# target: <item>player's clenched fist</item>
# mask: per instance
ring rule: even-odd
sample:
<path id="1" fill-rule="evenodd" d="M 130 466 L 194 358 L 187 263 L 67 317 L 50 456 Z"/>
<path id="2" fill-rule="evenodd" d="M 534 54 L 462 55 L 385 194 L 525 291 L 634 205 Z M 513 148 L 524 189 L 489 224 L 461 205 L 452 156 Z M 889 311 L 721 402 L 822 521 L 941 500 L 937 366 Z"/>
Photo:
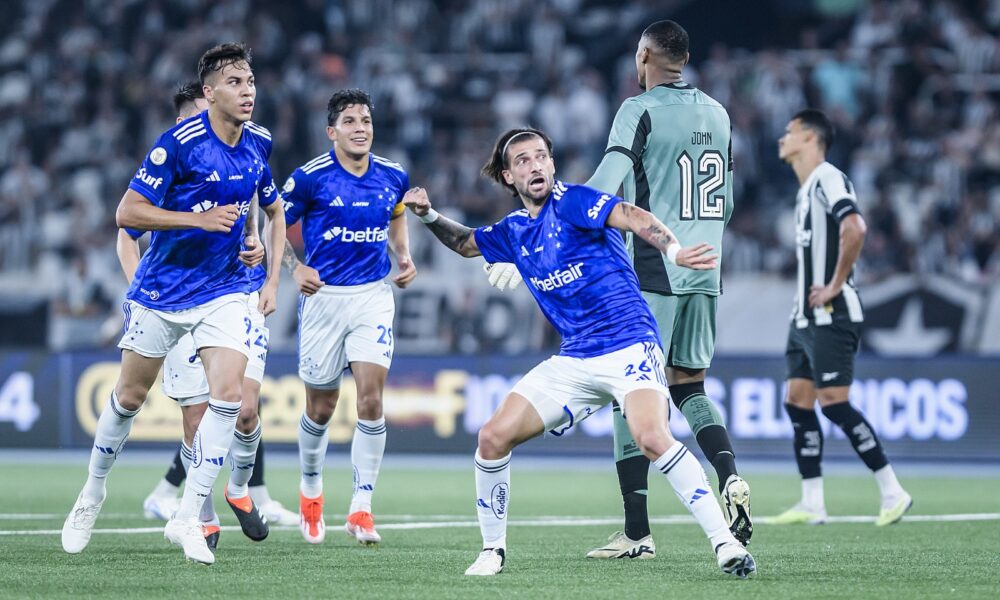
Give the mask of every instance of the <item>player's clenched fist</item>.
<path id="1" fill-rule="evenodd" d="M 316 293 L 325 283 L 320 278 L 317 270 L 300 263 L 293 272 L 293 277 L 301 293 L 306 296 L 310 296 Z"/>
<path id="2" fill-rule="evenodd" d="M 239 208 L 235 205 L 231 204 L 227 205 L 217 206 L 205 212 L 199 213 L 199 228 L 209 232 L 216 232 L 229 233 L 239 217 Z"/>
<path id="3" fill-rule="evenodd" d="M 418 217 L 427 215 L 431 208 L 431 203 L 425 189 L 418 187 L 414 187 L 406 192 L 402 200 L 403 204 L 416 214 Z"/>

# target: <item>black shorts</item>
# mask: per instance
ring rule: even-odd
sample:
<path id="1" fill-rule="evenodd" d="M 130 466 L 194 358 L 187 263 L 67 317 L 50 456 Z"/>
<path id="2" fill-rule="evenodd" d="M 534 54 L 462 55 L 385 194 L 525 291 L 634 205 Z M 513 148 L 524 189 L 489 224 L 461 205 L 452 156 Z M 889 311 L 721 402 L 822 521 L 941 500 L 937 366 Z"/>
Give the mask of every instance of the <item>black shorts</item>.
<path id="1" fill-rule="evenodd" d="M 817 388 L 849 386 L 853 381 L 854 358 L 859 346 L 861 327 L 861 323 L 845 322 L 835 322 L 829 325 L 818 326 L 811 320 L 806 328 L 798 329 L 793 321 L 790 327 L 786 351 L 787 378 L 802 378 L 812 380 Z"/>

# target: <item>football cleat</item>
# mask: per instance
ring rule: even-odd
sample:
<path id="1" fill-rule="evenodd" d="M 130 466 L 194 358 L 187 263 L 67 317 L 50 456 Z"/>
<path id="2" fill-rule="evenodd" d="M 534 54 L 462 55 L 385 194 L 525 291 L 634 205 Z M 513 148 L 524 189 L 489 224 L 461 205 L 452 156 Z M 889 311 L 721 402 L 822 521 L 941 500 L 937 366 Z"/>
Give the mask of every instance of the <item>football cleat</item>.
<path id="1" fill-rule="evenodd" d="M 221 531 L 220 525 L 216 523 L 202 523 L 202 531 L 208 548 L 213 551 L 217 550 L 218 542 L 220 537 Z"/>
<path id="2" fill-rule="evenodd" d="M 730 530 L 738 541 L 745 546 L 749 544 L 753 531 L 753 527 L 750 514 L 750 489 L 745 480 L 734 474 L 729 477 L 723 490 L 722 496 L 724 511 L 726 515 Z"/>
<path id="3" fill-rule="evenodd" d="M 769 519 L 768 523 L 774 525 L 804 524 L 815 525 L 819 525 L 825 523 L 827 519 L 827 514 L 825 509 L 816 510 L 806 506 L 801 503 L 799 503 L 777 516 Z"/>
<path id="4" fill-rule="evenodd" d="M 756 565 L 754 559 L 745 548 L 737 541 L 723 543 L 718 545 L 715 550 L 717 555 L 718 564 L 724 573 L 731 574 L 745 580 L 748 576 L 756 571 Z"/>
<path id="5" fill-rule="evenodd" d="M 250 539 L 254 541 L 262 541 L 268 536 L 269 530 L 268 524 L 266 519 L 260 512 L 249 495 L 239 498 L 231 498 L 227 490 L 225 494 L 225 498 L 227 502 L 232 509 L 240 524 L 243 533 Z"/>
<path id="6" fill-rule="evenodd" d="M 349 536 L 354 537 L 359 543 L 367 545 L 377 545 L 381 540 L 381 536 L 375 531 L 373 515 L 369 512 L 363 511 L 358 511 L 349 515 L 345 524 L 345 530 Z"/>
<path id="7" fill-rule="evenodd" d="M 300 515 L 299 524 L 301 533 L 306 541 L 313 544 L 318 544 L 322 543 L 325 537 L 325 522 L 323 516 L 323 495 L 313 498 L 308 498 L 300 494 Z"/>
<path id="8" fill-rule="evenodd" d="M 889 508 L 882 508 L 880 514 L 875 523 L 875 525 L 880 527 L 889 525 L 900 521 L 905 513 L 909 511 L 913 504 L 912 498 L 908 493 L 904 492 L 898 501 Z"/>
<path id="9" fill-rule="evenodd" d="M 653 559 L 656 555 L 655 544 L 650 534 L 637 541 L 631 540 L 624 532 L 618 531 L 610 536 L 604 546 L 593 549 L 587 553 L 586 558 L 609 559 Z"/>
<path id="10" fill-rule="evenodd" d="M 465 575 L 474 576 L 490 576 L 495 575 L 501 572 L 505 563 L 505 548 L 485 548 L 478 556 L 475 562 L 465 571 Z"/>
<path id="11" fill-rule="evenodd" d="M 299 515 L 283 507 L 281 503 L 275 500 L 270 500 L 265 504 L 258 506 L 258 510 L 263 514 L 269 523 L 280 525 L 296 525 L 299 521 Z"/>
<path id="12" fill-rule="evenodd" d="M 91 503 L 83 498 L 82 493 L 77 499 L 63 525 L 61 536 L 62 546 L 65 552 L 75 554 L 82 552 L 89 543 L 95 523 L 104 502 Z"/>
<path id="13" fill-rule="evenodd" d="M 152 493 L 143 501 L 143 511 L 145 519 L 168 521 L 178 509 L 180 505 L 180 499 L 175 496 L 163 496 Z"/>
<path id="14" fill-rule="evenodd" d="M 201 523 L 196 518 L 184 519 L 173 518 L 165 524 L 164 537 L 173 544 L 181 546 L 187 559 L 194 562 L 210 565 L 215 562 L 215 558 L 207 543 Z"/>

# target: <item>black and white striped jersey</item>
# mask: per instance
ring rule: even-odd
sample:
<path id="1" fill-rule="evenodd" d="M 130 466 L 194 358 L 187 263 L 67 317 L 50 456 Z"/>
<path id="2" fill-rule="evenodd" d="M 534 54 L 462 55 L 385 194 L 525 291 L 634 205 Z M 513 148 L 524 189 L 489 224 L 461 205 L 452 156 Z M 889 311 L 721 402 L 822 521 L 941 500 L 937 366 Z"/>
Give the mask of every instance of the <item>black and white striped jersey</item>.
<path id="1" fill-rule="evenodd" d="M 818 326 L 831 324 L 835 320 L 863 322 L 863 310 L 852 271 L 839 295 L 826 305 L 818 308 L 810 308 L 808 300 L 811 286 L 824 286 L 833 279 L 839 254 L 839 232 L 841 220 L 850 214 L 859 213 L 853 186 L 845 174 L 828 162 L 824 162 L 815 168 L 798 191 L 796 209 L 797 292 L 792 316 L 797 328 L 805 328 L 811 319 Z"/>

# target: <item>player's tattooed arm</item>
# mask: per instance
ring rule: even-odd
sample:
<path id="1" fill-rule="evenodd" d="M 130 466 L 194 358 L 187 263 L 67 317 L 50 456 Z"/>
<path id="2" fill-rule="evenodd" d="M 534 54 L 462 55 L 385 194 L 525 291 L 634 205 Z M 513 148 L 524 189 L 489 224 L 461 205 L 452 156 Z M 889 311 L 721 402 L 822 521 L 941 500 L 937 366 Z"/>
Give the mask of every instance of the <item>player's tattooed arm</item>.
<path id="1" fill-rule="evenodd" d="M 440 215 L 432 209 L 430 201 L 425 190 L 421 188 L 413 188 L 404 195 L 402 202 L 420 219 L 443 244 L 460 255 L 467 257 L 481 256 L 481 253 L 476 242 L 473 229 Z"/>
<path id="2" fill-rule="evenodd" d="M 650 212 L 630 204 L 621 202 L 615 205 L 608 217 L 606 225 L 612 227 L 631 232 L 667 256 L 669 260 L 679 266 L 697 270 L 708 270 L 717 268 L 717 254 L 709 254 L 714 248 L 705 242 L 691 247 L 682 247 L 673 232 Z"/>
<path id="3" fill-rule="evenodd" d="M 290 273 L 294 273 L 295 269 L 301 264 L 291 243 L 286 238 L 285 242 L 284 251 L 282 259 L 282 264 L 287 268 Z"/>

